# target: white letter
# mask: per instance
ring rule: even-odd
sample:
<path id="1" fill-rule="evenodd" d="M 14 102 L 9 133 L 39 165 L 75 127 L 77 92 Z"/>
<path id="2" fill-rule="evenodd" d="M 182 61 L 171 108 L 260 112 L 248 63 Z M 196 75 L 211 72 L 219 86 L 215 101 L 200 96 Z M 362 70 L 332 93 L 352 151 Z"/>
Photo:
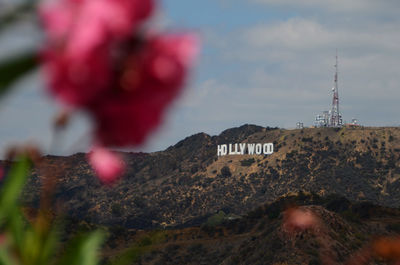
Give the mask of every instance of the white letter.
<path id="1" fill-rule="evenodd" d="M 238 152 L 238 145 L 239 144 L 235 143 L 235 153 L 234 151 L 235 155 L 241 154 Z"/>
<path id="2" fill-rule="evenodd" d="M 223 145 L 223 146 L 222 150 L 223 148 L 222 155 L 227 155 L 227 145 L 225 145 L 227 144 Z"/>
<path id="3" fill-rule="evenodd" d="M 254 154 L 254 152 L 255 144 L 248 144 L 248 154 L 250 155 Z"/>
<path id="4" fill-rule="evenodd" d="M 225 145 L 218 145 L 217 155 L 219 156 L 223 156 L 227 154 L 227 146 Z"/>
<path id="5" fill-rule="evenodd" d="M 274 149 L 273 147 L 273 143 L 267 143 L 269 144 L 264 144 L 263 149 L 263 153 L 266 155 L 272 154 Z"/>
<path id="6" fill-rule="evenodd" d="M 229 155 L 235 154 L 232 152 L 232 144 L 229 144 Z"/>
<path id="7" fill-rule="evenodd" d="M 264 155 L 267 155 L 268 153 L 268 144 L 264 144 L 263 147 L 263 151 Z"/>
<path id="8" fill-rule="evenodd" d="M 262 145 L 261 144 L 257 144 L 256 147 L 256 154 L 259 155 L 262 153 Z"/>
<path id="9" fill-rule="evenodd" d="M 241 143 L 239 144 L 240 148 L 240 154 L 243 155 L 244 155 L 245 147 L 246 147 L 246 143 Z"/>

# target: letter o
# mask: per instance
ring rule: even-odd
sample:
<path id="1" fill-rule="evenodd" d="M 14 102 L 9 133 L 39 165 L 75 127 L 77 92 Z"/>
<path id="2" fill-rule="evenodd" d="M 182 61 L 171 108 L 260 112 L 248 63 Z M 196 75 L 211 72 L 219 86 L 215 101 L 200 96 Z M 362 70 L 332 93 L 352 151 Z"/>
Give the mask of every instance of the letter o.
<path id="1" fill-rule="evenodd" d="M 274 150 L 273 145 L 272 143 L 267 143 L 263 145 L 263 151 L 264 155 L 268 155 L 273 153 Z"/>
<path id="2" fill-rule="evenodd" d="M 256 150 L 255 151 L 257 155 L 260 155 L 262 152 L 262 145 L 261 144 L 257 144 L 256 146 Z"/>

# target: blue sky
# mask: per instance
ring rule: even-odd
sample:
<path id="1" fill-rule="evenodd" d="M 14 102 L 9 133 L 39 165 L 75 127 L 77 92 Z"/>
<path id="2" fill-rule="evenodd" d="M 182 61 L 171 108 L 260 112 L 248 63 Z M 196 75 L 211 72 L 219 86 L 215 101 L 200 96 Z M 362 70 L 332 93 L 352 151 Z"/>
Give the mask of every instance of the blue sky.
<path id="1" fill-rule="evenodd" d="M 202 52 L 188 84 L 181 96 L 170 110 L 161 129 L 152 136 L 146 145 L 134 150 L 150 151 L 161 150 L 192 134 L 199 132 L 218 134 L 224 129 L 248 123 L 286 128 L 293 128 L 298 120 L 308 126 L 312 125 L 314 116 L 330 107 L 334 71 L 335 49 L 339 51 L 339 90 L 341 112 L 346 121 L 357 117 L 362 124 L 372 126 L 400 126 L 399 112 L 400 56 L 400 20 L 398 16 L 400 9 L 400 2 L 396 0 L 377 1 L 373 0 L 249 0 L 245 1 L 231 0 L 197 1 L 163 0 L 156 16 L 155 24 L 166 30 L 172 29 L 191 30 L 198 32 L 203 42 Z M 58 107 L 42 92 L 43 85 L 37 72 L 17 84 L 20 89 L 0 104 L 0 149 L 11 142 L 35 140 L 47 150 L 51 136 L 49 121 Z M 17 52 L 38 42 L 38 32 L 29 25 L 20 25 L 19 30 L 14 30 L 0 36 L 0 59 L 12 51 Z M 90 129 L 90 120 L 82 114 L 73 120 L 72 127 L 67 130 L 62 146 L 57 153 L 64 154 L 87 150 L 88 142 L 85 136 Z"/>

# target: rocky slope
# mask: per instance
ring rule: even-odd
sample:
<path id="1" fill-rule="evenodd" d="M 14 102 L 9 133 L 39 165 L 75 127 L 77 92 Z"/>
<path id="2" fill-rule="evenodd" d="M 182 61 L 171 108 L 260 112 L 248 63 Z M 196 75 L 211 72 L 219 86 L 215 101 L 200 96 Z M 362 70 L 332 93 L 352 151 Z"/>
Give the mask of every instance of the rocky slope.
<path id="1" fill-rule="evenodd" d="M 292 130 L 245 125 L 238 128 L 228 129 L 216 137 L 201 133 L 189 137 L 161 152 L 149 153 L 125 153 L 128 169 L 121 182 L 110 188 L 102 187 L 87 164 L 84 153 L 66 157 L 45 156 L 46 168 L 58 176 L 58 187 L 55 193 L 57 199 L 71 217 L 111 225 L 118 225 L 123 227 L 143 229 L 159 227 L 185 227 L 201 224 L 220 210 L 233 216 L 240 216 L 266 202 L 271 202 L 283 195 L 293 192 L 304 191 L 324 195 L 335 193 L 344 196 L 352 201 L 370 201 L 383 206 L 400 207 L 400 128 L 348 128 L 336 129 L 332 128 Z M 217 157 L 217 144 L 240 143 L 274 143 L 275 151 L 272 155 L 232 156 Z M 23 197 L 25 202 L 32 205 L 37 205 L 42 169 L 35 169 Z"/>
<path id="2" fill-rule="evenodd" d="M 343 264 L 353 257 L 355 253 L 369 246 L 370 241 L 379 236 L 392 236 L 400 233 L 400 211 L 365 203 L 352 203 L 344 198 L 334 196 L 322 197 L 316 195 L 300 193 L 296 195 L 286 196 L 272 203 L 261 206 L 240 218 L 231 218 L 221 212 L 211 217 L 200 227 L 167 230 L 149 231 L 128 231 L 122 230 L 114 233 L 108 244 L 109 248 L 105 256 L 113 256 L 111 260 L 121 253 L 129 253 L 134 264 L 194 264 L 226 264 L 306 264 Z M 286 208 L 295 205 L 297 210 L 311 212 L 319 221 L 318 227 L 313 229 L 288 230 L 285 219 Z M 376 259 L 367 264 L 390 264 L 381 259 Z M 126 252 L 120 249 L 129 249 Z M 348 264 L 359 264 L 352 262 Z"/>

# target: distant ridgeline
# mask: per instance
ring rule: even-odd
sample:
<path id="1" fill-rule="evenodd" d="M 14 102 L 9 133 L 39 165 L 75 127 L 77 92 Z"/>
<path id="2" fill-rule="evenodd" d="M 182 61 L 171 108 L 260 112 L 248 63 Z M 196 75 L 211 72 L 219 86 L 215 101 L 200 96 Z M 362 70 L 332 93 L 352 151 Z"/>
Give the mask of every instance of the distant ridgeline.
<path id="1" fill-rule="evenodd" d="M 217 148 L 217 156 L 234 155 L 271 155 L 274 151 L 274 147 L 273 143 L 263 143 L 265 144 L 257 143 L 237 143 L 233 144 L 226 144 L 218 145 Z"/>
<path id="2" fill-rule="evenodd" d="M 336 194 L 346 197 L 349 201 L 368 202 L 390 207 L 400 207 L 400 127 L 310 128 L 291 130 L 250 125 L 234 127 L 212 136 L 205 133 L 200 133 L 187 137 L 163 151 L 151 153 L 124 153 L 126 168 L 125 176 L 110 189 L 103 188 L 87 162 L 85 154 L 81 153 L 66 157 L 52 156 L 43 157 L 43 162 L 53 171 L 61 170 L 58 178 L 54 201 L 61 201 L 66 214 L 72 218 L 113 226 L 121 226 L 134 229 L 147 229 L 157 227 L 167 227 L 200 225 L 207 221 L 209 217 L 221 211 L 228 215 L 245 215 L 249 210 L 267 202 L 272 202 L 283 196 L 301 191 L 322 196 Z M 41 172 L 35 167 L 21 198 L 26 204 L 38 208 L 40 204 Z M 345 204 L 340 200 L 331 207 L 341 207 Z"/>

